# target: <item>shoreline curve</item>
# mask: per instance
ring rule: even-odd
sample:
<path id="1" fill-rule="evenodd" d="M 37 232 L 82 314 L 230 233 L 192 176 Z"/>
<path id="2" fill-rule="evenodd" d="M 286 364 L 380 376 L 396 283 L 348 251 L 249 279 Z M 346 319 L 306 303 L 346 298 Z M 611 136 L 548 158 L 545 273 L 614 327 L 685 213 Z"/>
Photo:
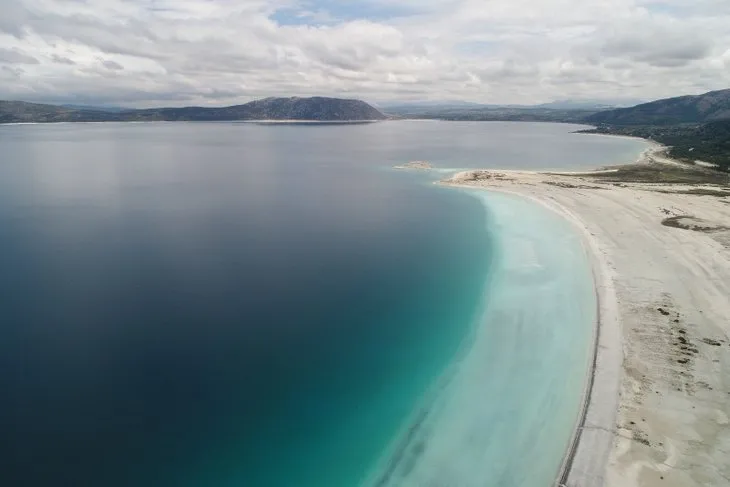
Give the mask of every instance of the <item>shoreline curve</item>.
<path id="1" fill-rule="evenodd" d="M 554 485 L 558 487 L 657 487 L 670 484 L 691 487 L 726 486 L 730 473 L 725 454 L 730 436 L 730 404 L 726 402 L 730 369 L 730 326 L 727 320 L 730 310 L 726 297 L 730 289 L 730 221 L 727 206 L 730 202 L 730 178 L 725 174 L 667 158 L 661 144 L 651 144 L 636 162 L 614 166 L 614 171 L 550 172 L 495 170 L 461 171 L 440 184 L 515 194 L 549 206 L 581 228 L 586 248 L 591 250 L 599 312 L 595 359 L 583 413 L 577 421 L 573 440 Z M 668 223 L 679 218 L 703 222 L 703 226 L 675 226 Z"/>
<path id="2" fill-rule="evenodd" d="M 608 264 L 600 251 L 599 243 L 579 218 L 559 203 L 511 189 L 499 188 L 480 188 L 510 194 L 530 200 L 559 215 L 570 223 L 580 235 L 583 246 L 591 265 L 597 306 L 591 355 L 586 373 L 586 383 L 581 407 L 568 448 L 553 485 L 557 487 L 575 487 L 589 485 L 602 485 L 614 437 L 613 431 L 618 411 L 621 369 L 623 357 L 621 328 L 615 291 Z M 470 185 L 442 181 L 437 184 L 468 189 L 480 189 Z"/>
<path id="3" fill-rule="evenodd" d="M 449 179 L 434 182 L 439 185 L 502 192 L 528 199 L 551 210 L 570 222 L 579 234 L 591 265 L 597 306 L 591 357 L 586 375 L 586 381 L 580 412 L 575 425 L 569 445 L 555 480 L 554 487 L 583 487 L 587 485 L 598 486 L 604 485 L 615 434 L 615 426 L 619 410 L 623 353 L 623 339 L 617 298 L 610 266 L 600 248 L 600 243 L 580 218 L 558 202 L 510 188 L 498 187 L 479 188 L 472 185 L 450 182 L 463 174 L 472 171 L 463 171 L 455 174 Z M 646 142 L 649 146 L 642 151 L 637 160 L 626 164 L 636 164 L 657 162 L 682 165 L 677 161 L 670 161 L 662 157 L 668 147 L 655 141 L 631 137 Z M 587 175 L 604 172 L 614 172 L 611 168 L 597 168 L 592 170 L 578 172 L 500 171 L 506 173 L 572 175 Z M 616 137 L 612 135 L 595 134 L 601 136 Z"/>

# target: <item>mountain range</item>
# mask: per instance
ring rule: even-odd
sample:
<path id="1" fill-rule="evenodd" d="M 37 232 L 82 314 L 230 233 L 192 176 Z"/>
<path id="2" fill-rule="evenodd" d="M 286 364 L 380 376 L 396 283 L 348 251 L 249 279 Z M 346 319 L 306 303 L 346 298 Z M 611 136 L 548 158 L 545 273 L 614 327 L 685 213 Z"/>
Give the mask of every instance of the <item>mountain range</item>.
<path id="1" fill-rule="evenodd" d="M 562 101 L 533 106 L 505 105 L 486 105 L 463 102 L 425 102 L 385 106 L 384 111 L 396 118 L 424 118 L 450 120 L 489 121 L 539 121 L 585 123 L 600 125 L 616 126 L 697 124 L 718 120 L 730 119 L 730 88 L 693 96 L 683 96 L 644 103 L 628 108 L 613 108 L 591 102 Z M 267 98 L 240 105 L 224 107 L 194 107 L 135 109 L 111 109 L 81 106 L 62 106 L 12 101 L 0 101 L 0 123 L 38 122 L 139 121 L 206 121 L 273 120 L 348 121 L 382 120 L 390 117 L 382 111 L 360 100 L 320 97 L 292 98 Z"/>
<path id="2" fill-rule="evenodd" d="M 358 100 L 318 97 L 305 98 L 294 97 L 290 98 L 268 98 L 254 101 L 241 105 L 215 108 L 201 107 L 161 108 L 126 110 L 113 112 L 99 109 L 38 104 L 16 101 L 0 101 L 0 123 L 47 122 L 142 121 L 224 121 L 247 120 L 295 120 L 318 121 L 360 121 L 381 120 L 388 118 L 383 113 L 365 102 Z"/>

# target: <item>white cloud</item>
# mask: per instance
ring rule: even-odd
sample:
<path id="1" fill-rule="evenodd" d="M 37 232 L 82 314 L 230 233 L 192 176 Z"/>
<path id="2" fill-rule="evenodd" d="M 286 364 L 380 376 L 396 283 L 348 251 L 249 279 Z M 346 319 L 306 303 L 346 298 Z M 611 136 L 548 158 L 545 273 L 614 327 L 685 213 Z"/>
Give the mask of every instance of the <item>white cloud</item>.
<path id="1" fill-rule="evenodd" d="M 230 104 L 268 95 L 344 95 L 379 101 L 391 99 L 462 99 L 498 103 L 528 103 L 570 98 L 653 98 L 729 87 L 730 3 L 725 0 L 484 0 L 355 0 L 348 2 L 305 0 L 0 0 L 0 98 L 120 103 L 129 105 Z"/>
<path id="2" fill-rule="evenodd" d="M 13 64 L 39 64 L 39 61 L 35 58 L 29 55 L 18 49 L 10 49 L 0 48 L 0 63 L 8 65 Z"/>

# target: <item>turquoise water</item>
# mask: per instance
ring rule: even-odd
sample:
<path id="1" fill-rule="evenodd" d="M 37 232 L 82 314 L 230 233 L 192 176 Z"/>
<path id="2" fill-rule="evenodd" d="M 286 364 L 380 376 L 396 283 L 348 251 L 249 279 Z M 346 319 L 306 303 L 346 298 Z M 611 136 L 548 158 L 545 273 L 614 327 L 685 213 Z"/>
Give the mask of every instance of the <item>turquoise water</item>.
<path id="1" fill-rule="evenodd" d="M 567 220 L 534 201 L 507 194 L 483 191 L 471 193 L 483 202 L 488 216 L 486 222 L 494 238 L 493 255 L 483 309 L 461 353 L 442 378 L 437 388 L 424 404 L 417 426 L 399 446 L 398 455 L 389 459 L 374 484 L 386 486 L 417 486 L 430 485 L 542 487 L 552 485 L 570 442 L 581 405 L 588 366 L 591 359 L 597 307 L 589 258 L 577 231 Z"/>
<path id="2" fill-rule="evenodd" d="M 634 159 L 645 145 L 637 141 L 572 135 L 575 126 L 537 124 L 391 122 L 371 125 L 306 127 L 219 123 L 77 124 L 0 127 L 0 309 L 0 387 L 10 400 L 0 402 L 0 471 L 12 486 L 335 487 L 369 485 L 539 486 L 553 480 L 576 418 L 592 332 L 592 286 L 578 238 L 565 221 L 531 202 L 486 192 L 472 193 L 432 185 L 433 174 L 383 170 L 395 164 L 426 158 L 438 167 L 583 168 Z"/>

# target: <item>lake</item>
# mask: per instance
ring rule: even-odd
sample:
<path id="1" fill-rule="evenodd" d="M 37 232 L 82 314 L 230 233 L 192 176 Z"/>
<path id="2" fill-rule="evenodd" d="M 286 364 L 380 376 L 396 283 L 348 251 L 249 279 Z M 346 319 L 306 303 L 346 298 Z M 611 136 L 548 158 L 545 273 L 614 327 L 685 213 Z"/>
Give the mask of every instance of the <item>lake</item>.
<path id="1" fill-rule="evenodd" d="M 0 470 L 7 486 L 341 487 L 351 485 L 448 485 L 545 486 L 552 482 L 578 411 L 592 335 L 592 291 L 588 266 L 570 226 L 537 205 L 502 195 L 455 190 L 432 185 L 443 173 L 395 171 L 390 166 L 425 159 L 444 172 L 458 168 L 583 169 L 634 160 L 647 145 L 642 141 L 570 133 L 580 126 L 531 123 L 393 121 L 364 125 L 263 125 L 248 123 L 159 123 L 16 125 L 0 126 L 0 385 L 5 397 L 0 403 Z M 528 251 L 543 272 L 526 271 L 518 264 Z M 463 432 L 470 427 L 476 436 L 465 444 Z M 534 472 L 523 470 L 534 457 Z"/>

